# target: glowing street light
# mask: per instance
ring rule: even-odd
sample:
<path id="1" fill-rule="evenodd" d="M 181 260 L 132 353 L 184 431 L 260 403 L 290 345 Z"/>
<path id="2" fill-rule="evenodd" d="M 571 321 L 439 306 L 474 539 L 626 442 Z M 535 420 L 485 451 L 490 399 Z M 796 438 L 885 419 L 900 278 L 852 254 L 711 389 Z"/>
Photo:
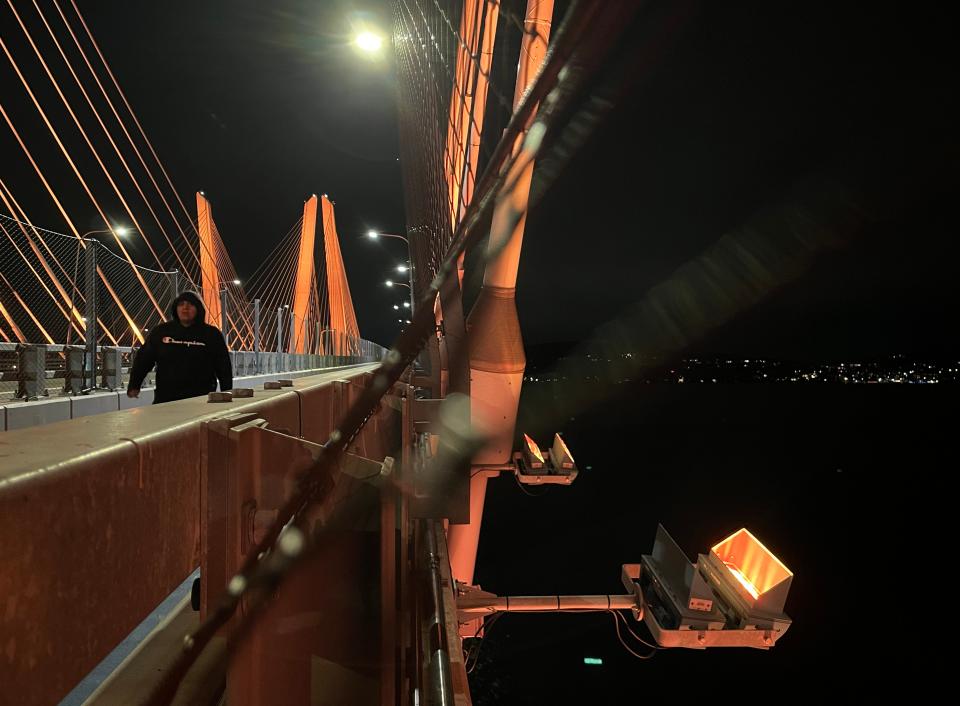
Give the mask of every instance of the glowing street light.
<path id="1" fill-rule="evenodd" d="M 383 45 L 383 37 L 371 31 L 363 31 L 358 34 L 354 41 L 355 45 L 363 52 L 369 54 L 374 54 L 379 52 Z"/>
<path id="2" fill-rule="evenodd" d="M 115 226 L 117 227 L 89 231 L 83 234 L 80 238 L 85 239 L 89 236 L 100 234 L 112 233 L 120 237 L 126 237 L 130 232 L 128 228 L 124 226 Z"/>
<path id="3" fill-rule="evenodd" d="M 238 279 L 234 279 L 233 282 L 233 284 L 239 286 L 241 283 L 242 282 Z"/>
<path id="4" fill-rule="evenodd" d="M 389 287 L 398 286 L 406 287 L 407 289 L 411 289 L 409 285 L 401 282 L 396 282 L 392 280 L 386 280 L 385 285 Z"/>
<path id="5" fill-rule="evenodd" d="M 402 240 L 409 245 L 408 239 L 404 236 L 395 234 L 385 233 L 374 230 L 369 230 L 367 234 L 369 238 L 374 239 L 378 239 L 379 237 L 390 238 L 394 238 Z"/>
<path id="6" fill-rule="evenodd" d="M 372 229 L 367 232 L 368 237 L 375 240 L 381 237 L 398 239 L 403 241 L 407 248 L 407 262 L 412 264 L 412 256 L 410 246 L 410 241 L 405 237 L 401 235 L 381 232 Z M 413 267 L 409 264 L 406 265 L 398 265 L 396 270 L 400 273 L 407 273 L 409 284 L 405 284 L 388 280 L 386 282 L 386 286 L 393 287 L 396 283 L 399 286 L 405 286 L 410 292 L 410 296 L 413 297 Z M 405 302 L 404 307 L 409 309 L 413 312 L 413 304 Z"/>
<path id="7" fill-rule="evenodd" d="M 393 304 L 393 309 L 395 310 L 399 310 L 400 307 L 399 306 L 395 304 L 394 306 Z"/>

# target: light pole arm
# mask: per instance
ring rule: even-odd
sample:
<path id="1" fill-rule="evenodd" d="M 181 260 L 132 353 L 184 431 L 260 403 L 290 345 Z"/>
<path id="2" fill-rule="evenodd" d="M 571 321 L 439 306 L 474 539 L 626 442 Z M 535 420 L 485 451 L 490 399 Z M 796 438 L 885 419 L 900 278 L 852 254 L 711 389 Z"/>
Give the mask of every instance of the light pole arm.
<path id="1" fill-rule="evenodd" d="M 109 233 L 113 233 L 114 231 L 110 229 L 102 229 L 98 230 L 88 231 L 79 237 L 85 241 L 90 236 L 98 234 Z"/>

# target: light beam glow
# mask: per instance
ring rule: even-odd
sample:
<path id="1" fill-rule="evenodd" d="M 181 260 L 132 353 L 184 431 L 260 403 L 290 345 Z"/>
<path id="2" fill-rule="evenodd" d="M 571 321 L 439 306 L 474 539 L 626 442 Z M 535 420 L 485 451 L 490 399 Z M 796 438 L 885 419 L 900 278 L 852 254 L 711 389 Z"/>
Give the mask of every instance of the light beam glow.
<path id="1" fill-rule="evenodd" d="M 363 31 L 356 36 L 355 43 L 358 48 L 367 53 L 373 53 L 377 52 L 382 48 L 383 42 L 383 38 L 379 35 L 369 31 Z"/>

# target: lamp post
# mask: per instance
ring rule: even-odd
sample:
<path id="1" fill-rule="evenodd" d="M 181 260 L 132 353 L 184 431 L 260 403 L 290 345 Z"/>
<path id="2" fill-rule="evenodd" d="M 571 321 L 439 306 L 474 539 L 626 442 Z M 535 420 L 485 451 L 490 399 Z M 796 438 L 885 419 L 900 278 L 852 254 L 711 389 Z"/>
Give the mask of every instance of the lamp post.
<path id="1" fill-rule="evenodd" d="M 406 246 L 409 266 L 398 265 L 397 269 L 400 273 L 406 272 L 408 275 L 409 284 L 401 286 L 407 286 L 410 291 L 411 307 L 411 314 L 413 311 L 414 290 L 413 285 L 413 263 L 410 243 L 407 237 L 401 235 L 381 232 L 374 230 L 369 230 L 367 236 L 371 239 L 375 240 L 381 237 L 398 239 L 404 242 Z M 393 286 L 389 282 L 387 286 Z M 395 283 L 399 285 L 402 283 Z"/>
<path id="2" fill-rule="evenodd" d="M 85 325 L 83 379 L 82 387 L 85 393 L 96 389 L 97 319 L 98 314 L 96 298 L 97 290 L 97 251 L 98 241 L 93 240 L 85 255 L 85 317 L 81 318 Z M 81 236 L 80 240 L 87 240 L 89 236 L 104 233 L 112 233 L 121 237 L 127 235 L 128 229 L 122 226 L 88 231 Z M 75 261 L 74 274 L 69 316 L 74 316 L 79 266 L 79 249 L 79 242 Z M 67 337 L 68 344 L 70 339 L 70 327 L 68 324 Z"/>

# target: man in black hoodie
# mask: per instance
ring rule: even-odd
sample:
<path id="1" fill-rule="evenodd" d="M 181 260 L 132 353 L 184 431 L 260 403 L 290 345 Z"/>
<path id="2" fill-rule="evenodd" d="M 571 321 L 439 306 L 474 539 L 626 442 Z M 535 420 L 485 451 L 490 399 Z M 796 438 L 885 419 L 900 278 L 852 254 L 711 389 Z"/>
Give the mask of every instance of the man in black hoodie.
<path id="1" fill-rule="evenodd" d="M 152 330 L 144 344 L 138 351 L 131 370 L 127 393 L 127 397 L 138 397 L 142 381 L 155 365 L 157 369 L 154 404 L 204 395 L 217 389 L 218 380 L 221 391 L 232 390 L 232 367 L 223 335 L 215 326 L 205 323 L 205 309 L 200 297 L 193 292 L 187 291 L 178 295 L 170 307 L 171 320 L 163 323 Z"/>

